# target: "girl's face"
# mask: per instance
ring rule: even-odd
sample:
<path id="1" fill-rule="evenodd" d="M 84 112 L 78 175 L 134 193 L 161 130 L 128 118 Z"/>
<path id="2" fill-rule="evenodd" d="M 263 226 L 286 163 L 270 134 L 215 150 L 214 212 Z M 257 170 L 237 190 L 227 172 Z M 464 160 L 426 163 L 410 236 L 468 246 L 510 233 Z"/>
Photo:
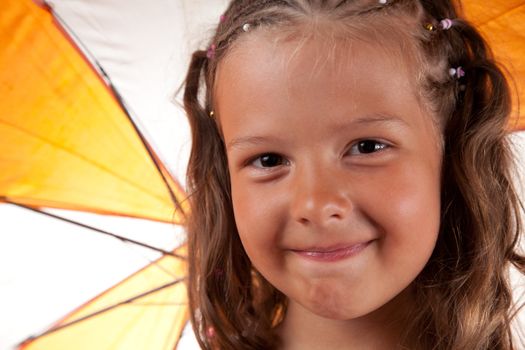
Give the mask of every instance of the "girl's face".
<path id="1" fill-rule="evenodd" d="M 275 42 L 264 32 L 252 33 L 220 63 L 216 84 L 217 111 L 227 150 L 235 218 L 241 241 L 254 266 L 273 285 L 289 297 L 291 307 L 331 319 L 346 320 L 369 314 L 385 305 L 409 286 L 426 264 L 434 248 L 439 231 L 441 150 L 439 134 L 430 116 L 421 107 L 415 94 L 413 80 L 402 59 L 387 54 L 380 44 L 357 42 L 342 43 L 335 49 L 322 40 Z"/>

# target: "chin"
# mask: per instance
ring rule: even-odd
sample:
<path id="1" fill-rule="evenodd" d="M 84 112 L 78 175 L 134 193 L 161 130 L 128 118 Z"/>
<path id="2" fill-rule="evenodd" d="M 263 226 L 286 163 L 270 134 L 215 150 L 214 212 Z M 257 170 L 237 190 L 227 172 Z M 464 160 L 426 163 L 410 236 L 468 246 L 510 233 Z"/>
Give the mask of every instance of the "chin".
<path id="1" fill-rule="evenodd" d="M 309 310 L 312 313 L 319 317 L 326 319 L 337 321 L 345 321 L 359 318 L 368 314 L 374 310 L 366 310 L 361 308 L 357 308 L 353 309 L 349 307 L 351 305 L 345 305 L 344 307 L 330 303 L 324 303 L 324 305 L 314 305 L 302 306 Z"/>
<path id="2" fill-rule="evenodd" d="M 338 295 L 332 290 L 325 293 L 314 293 L 317 295 L 313 295 L 301 305 L 315 315 L 328 319 L 343 321 L 358 318 L 367 314 L 373 311 L 366 308 L 365 304 L 357 301 L 349 295 L 344 296 Z"/>
<path id="3" fill-rule="evenodd" d="M 323 308 L 325 309 L 321 309 L 309 310 L 314 313 L 318 316 L 324 318 L 336 321 L 343 321 L 353 319 L 358 317 L 360 317 L 355 314 L 357 313 L 346 312 L 342 310 L 340 309 L 342 308 L 337 309 L 333 309 Z"/>

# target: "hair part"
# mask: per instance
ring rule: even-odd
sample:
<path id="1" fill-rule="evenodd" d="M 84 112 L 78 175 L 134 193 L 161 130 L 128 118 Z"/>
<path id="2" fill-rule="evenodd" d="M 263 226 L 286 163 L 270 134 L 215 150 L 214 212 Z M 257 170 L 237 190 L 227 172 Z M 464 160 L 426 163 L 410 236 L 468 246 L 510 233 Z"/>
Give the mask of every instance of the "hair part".
<path id="1" fill-rule="evenodd" d="M 221 62 L 257 32 L 275 33 L 275 40 L 297 40 L 324 35 L 334 39 L 334 45 L 340 45 L 340 40 L 391 42 L 385 48 L 401 55 L 414 78 L 414 91 L 435 118 L 443 138 L 441 224 L 437 245 L 429 262 L 414 282 L 417 306 L 404 335 L 404 346 L 413 349 L 457 350 L 488 349 L 514 350 L 511 329 L 513 304 L 508 269 L 511 263 L 525 275 L 525 258 L 516 252 L 520 229 L 520 205 L 511 177 L 513 165 L 506 129 L 511 105 L 509 87 L 483 38 L 468 22 L 458 19 L 457 7 L 451 1 L 395 0 L 386 5 L 370 0 L 238 0 L 231 2 L 211 41 L 215 46 L 213 59 L 206 50 L 198 50 L 193 55 L 185 82 L 184 105 L 192 130 L 192 148 L 188 170 L 191 211 L 188 224 L 189 266 L 188 288 L 192 322 L 200 346 L 205 349 L 269 349 L 277 346 L 279 340 L 274 329 L 284 315 L 287 303 L 284 295 L 265 280 L 253 267 L 241 244 L 234 219 L 226 151 L 219 124 L 220 115 L 210 118 L 209 113 L 214 110 L 217 71 Z M 454 18 L 454 27 L 446 31 L 429 31 L 424 28 L 425 23 L 437 24 L 443 18 Z M 450 77 L 447 68 L 463 66 L 468 75 L 464 82 Z M 247 33 L 242 28 L 247 22 L 251 27 Z"/>

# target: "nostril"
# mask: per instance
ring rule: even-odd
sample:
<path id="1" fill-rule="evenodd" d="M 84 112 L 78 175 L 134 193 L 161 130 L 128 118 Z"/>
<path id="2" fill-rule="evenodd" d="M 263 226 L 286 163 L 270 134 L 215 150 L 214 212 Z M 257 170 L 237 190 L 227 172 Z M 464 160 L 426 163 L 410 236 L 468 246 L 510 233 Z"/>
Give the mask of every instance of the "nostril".
<path id="1" fill-rule="evenodd" d="M 309 220 L 305 218 L 300 218 L 299 221 L 301 224 L 307 225 L 309 222 Z"/>
<path id="2" fill-rule="evenodd" d="M 347 211 L 343 205 L 338 205 L 334 203 L 329 203 L 331 204 L 327 205 L 323 208 L 321 208 L 320 214 L 320 218 L 326 220 L 340 220 L 344 218 L 345 216 L 345 212 Z"/>
<path id="3" fill-rule="evenodd" d="M 293 198 L 290 204 L 291 215 L 296 222 L 304 226 L 310 225 L 319 226 L 336 224 L 345 221 L 353 209 L 352 202 L 349 195 L 344 187 L 343 188 L 336 183 L 326 184 L 327 183 L 318 184 L 320 183 L 297 183 L 295 189 L 296 194 Z"/>

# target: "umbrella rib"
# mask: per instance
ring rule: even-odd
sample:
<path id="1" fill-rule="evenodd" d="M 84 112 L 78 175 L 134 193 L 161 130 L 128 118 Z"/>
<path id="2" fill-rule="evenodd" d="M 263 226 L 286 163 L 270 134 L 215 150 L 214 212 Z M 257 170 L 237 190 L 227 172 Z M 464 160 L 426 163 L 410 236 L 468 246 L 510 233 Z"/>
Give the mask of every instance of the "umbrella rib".
<path id="1" fill-rule="evenodd" d="M 162 253 L 164 255 L 168 255 L 185 261 L 186 257 L 166 250 L 149 245 L 148 244 L 131 239 L 103 230 L 63 217 L 35 208 L 28 206 L 12 202 L 7 200 L 6 202 L 19 207 L 38 213 L 79 226 L 88 229 L 92 230 L 99 233 L 113 237 L 125 242 L 130 243 L 146 248 Z"/>
<path id="2" fill-rule="evenodd" d="M 186 302 L 163 302 L 161 303 L 133 303 L 130 305 L 135 306 L 185 306 L 189 304 Z"/>
<path id="3" fill-rule="evenodd" d="M 19 344 L 22 346 L 26 344 L 42 337 L 74 325 L 105 313 L 123 305 L 129 304 L 136 300 L 150 295 L 167 288 L 177 284 L 186 279 L 184 278 L 180 278 L 173 281 L 140 294 L 115 304 L 72 321 L 58 326 L 50 329 L 38 335 L 28 337 L 28 338 Z"/>
<path id="4" fill-rule="evenodd" d="M 167 269 L 160 264 L 159 261 L 159 260 L 152 261 L 151 259 L 146 259 L 149 260 L 152 265 L 158 268 L 158 269 L 166 274 L 171 277 L 175 277 L 175 275 Z"/>
<path id="5" fill-rule="evenodd" d="M 58 23 L 65 29 L 65 32 L 73 38 L 75 43 L 81 47 L 87 61 L 92 64 L 103 78 L 102 80 L 105 81 L 108 87 L 113 93 L 120 107 L 121 107 L 149 155 L 168 191 L 169 195 L 177 209 L 184 213 L 183 209 L 178 200 L 173 190 L 169 184 L 163 171 L 162 171 L 158 161 L 158 157 L 151 146 L 144 137 L 131 115 L 130 109 L 126 104 L 124 99 L 113 83 L 111 79 L 102 66 L 87 47 L 61 17 L 50 7 L 51 14 L 56 18 Z M 177 183 L 179 182 L 175 181 L 173 182 Z"/>
<path id="6" fill-rule="evenodd" d="M 181 336 L 184 325 L 187 321 L 183 323 L 183 327 L 179 329 L 178 330 L 176 326 L 178 322 L 177 317 L 173 317 L 172 320 L 172 325 L 170 328 L 170 334 L 166 337 L 165 338 L 165 345 L 162 349 L 174 349 L 176 350 Z M 172 340 L 173 344 L 170 344 L 170 338 L 175 338 L 176 332 L 180 332 L 179 333 L 177 338 Z"/>

